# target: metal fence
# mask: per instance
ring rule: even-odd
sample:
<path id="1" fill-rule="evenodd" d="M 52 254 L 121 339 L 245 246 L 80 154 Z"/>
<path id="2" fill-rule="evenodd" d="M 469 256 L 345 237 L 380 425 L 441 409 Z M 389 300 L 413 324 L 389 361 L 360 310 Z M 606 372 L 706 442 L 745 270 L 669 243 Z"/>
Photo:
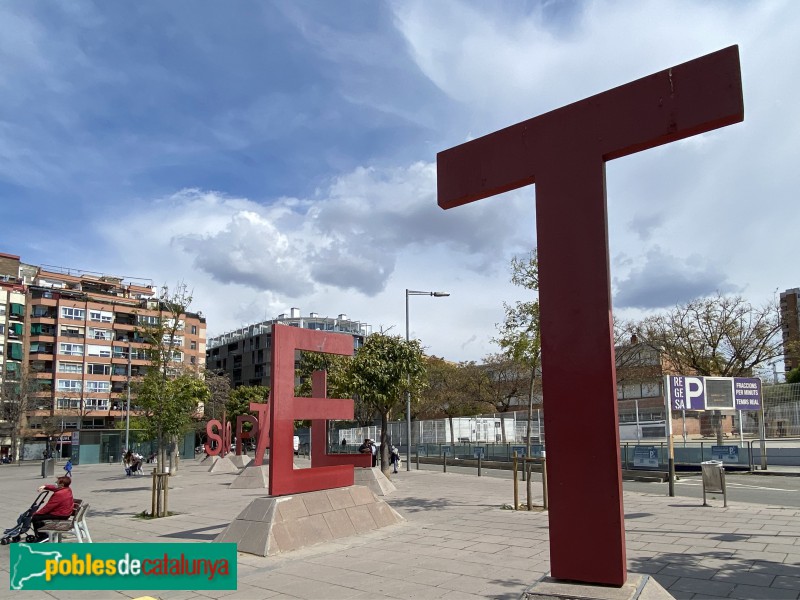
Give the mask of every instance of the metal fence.
<path id="1" fill-rule="evenodd" d="M 456 418 L 448 419 L 421 420 L 412 422 L 412 446 L 423 444 L 481 443 L 516 444 L 526 442 L 527 410 Z M 765 434 L 767 438 L 800 437 L 800 384 L 779 384 L 775 385 L 764 385 L 762 389 L 762 401 L 764 406 Z M 620 424 L 620 439 L 632 442 L 637 439 L 665 438 L 665 424 L 663 420 L 640 420 L 636 422 L 624 422 Z M 366 437 L 377 441 L 380 437 L 380 426 L 340 429 L 336 430 L 336 444 L 344 439 L 348 445 L 359 445 Z M 759 427 L 760 411 L 741 411 L 741 429 L 744 437 L 759 437 Z M 406 425 L 404 421 L 391 421 L 388 428 L 390 443 L 400 446 L 406 446 Z M 534 410 L 531 432 L 531 443 L 545 442 L 545 430 L 542 409 Z M 731 434 L 735 438 L 739 432 L 739 414 L 737 412 Z M 680 431 L 673 431 L 676 437 L 680 437 Z M 680 413 L 675 411 L 674 416 L 679 417 Z"/>

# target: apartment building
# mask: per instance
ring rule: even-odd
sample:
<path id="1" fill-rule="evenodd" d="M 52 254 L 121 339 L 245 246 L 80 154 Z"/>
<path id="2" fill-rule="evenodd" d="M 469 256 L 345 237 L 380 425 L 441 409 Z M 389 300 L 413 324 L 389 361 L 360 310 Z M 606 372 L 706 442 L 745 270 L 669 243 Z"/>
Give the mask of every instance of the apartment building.
<path id="1" fill-rule="evenodd" d="M 316 330 L 349 334 L 353 336 L 354 351 L 362 346 L 365 340 L 372 332 L 371 325 L 349 319 L 346 314 L 340 314 L 336 317 L 323 317 L 313 311 L 307 316 L 301 316 L 299 308 L 292 308 L 289 314 L 281 314 L 276 318 L 231 331 L 209 339 L 206 354 L 206 366 L 211 371 L 229 374 L 232 387 L 257 385 L 270 387 L 271 377 L 272 325 L 279 324 Z"/>
<path id="2" fill-rule="evenodd" d="M 159 305 L 156 289 L 146 280 L 128 281 L 120 277 L 54 267 L 29 265 L 21 262 L 19 256 L 0 253 L 0 374 L 6 393 L 3 402 L 14 401 L 9 384 L 28 393 L 22 435 L 32 439 L 51 437 L 55 431 L 114 429 L 116 421 L 125 418 L 129 379 L 143 375 L 147 367 L 146 345 L 141 333 L 143 327 L 159 320 Z M 201 313 L 188 313 L 181 317 L 179 325 L 181 333 L 175 340 L 177 348 L 172 360 L 198 371 L 204 366 L 206 322 Z M 0 423 L 0 452 L 7 453 L 10 445 L 8 425 Z"/>
<path id="3" fill-rule="evenodd" d="M 780 295 L 780 309 L 782 321 L 782 330 L 784 353 L 784 368 L 786 372 L 796 368 L 800 367 L 800 288 L 795 288 L 784 291 Z"/>

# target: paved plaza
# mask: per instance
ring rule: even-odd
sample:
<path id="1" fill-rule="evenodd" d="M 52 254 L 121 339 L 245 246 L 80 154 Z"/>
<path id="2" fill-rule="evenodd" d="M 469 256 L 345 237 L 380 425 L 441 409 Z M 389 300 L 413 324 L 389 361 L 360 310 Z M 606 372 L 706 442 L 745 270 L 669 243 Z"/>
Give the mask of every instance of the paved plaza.
<path id="1" fill-rule="evenodd" d="M 9 547 L 0 547 L 1 598 L 122 599 L 148 595 L 166 600 L 198 598 L 252 599 L 271 598 L 439 598 L 444 599 L 519 598 L 529 586 L 549 570 L 547 513 L 506 510 L 501 507 L 512 502 L 512 481 L 505 479 L 431 470 L 400 472 L 393 480 L 398 490 L 385 498 L 407 521 L 366 535 L 266 558 L 239 553 L 238 591 L 177 591 L 13 592 L 9 590 Z M 698 500 L 652 493 L 624 492 L 629 572 L 650 574 L 676 598 L 800 598 L 800 509 L 732 502 L 723 509 L 721 496 L 710 501 L 713 506 L 704 508 Z M 209 542 L 254 499 L 266 491 L 229 489 L 234 474 L 208 474 L 206 465 L 184 460 L 179 476 L 171 478 L 170 509 L 179 514 L 159 520 L 142 520 L 134 517 L 150 506 L 150 476 L 125 478 L 120 465 L 76 466 L 73 487 L 75 496 L 92 504 L 87 518 L 94 542 Z M 0 466 L 4 527 L 10 527 L 35 496 L 36 489 L 42 482 L 38 465 Z M 535 501 L 541 503 L 541 487 L 534 484 Z M 592 490 L 586 490 L 586 502 L 592 502 Z"/>

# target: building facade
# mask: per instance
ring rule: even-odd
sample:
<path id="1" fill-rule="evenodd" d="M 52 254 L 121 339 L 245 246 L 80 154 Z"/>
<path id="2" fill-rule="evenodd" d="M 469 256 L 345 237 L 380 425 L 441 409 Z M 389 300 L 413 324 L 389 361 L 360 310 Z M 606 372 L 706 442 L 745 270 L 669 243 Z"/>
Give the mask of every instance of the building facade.
<path id="1" fill-rule="evenodd" d="M 94 430 L 113 429 L 117 421 L 125 419 L 129 381 L 144 374 L 148 364 L 143 328 L 158 321 L 160 312 L 156 289 L 145 281 L 130 282 L 118 277 L 59 268 L 44 267 L 25 264 L 16 255 L 0 254 L 0 377 L 4 394 L 0 401 L 24 403 L 24 416 L 21 421 L 23 437 L 44 439 L 73 430 Z M 200 313 L 186 313 L 180 320 L 173 361 L 198 372 L 204 367 L 206 322 Z M 11 423 L 0 424 L 0 452 L 7 453 L 10 447 L 9 430 Z"/>
<path id="2" fill-rule="evenodd" d="M 354 350 L 358 350 L 372 331 L 371 326 L 361 322 L 352 320 L 345 314 L 339 314 L 336 318 L 322 317 L 317 313 L 311 312 L 308 316 L 302 317 L 298 308 L 292 308 L 289 314 L 280 314 L 277 318 L 244 327 L 209 339 L 206 352 L 206 367 L 213 372 L 227 374 L 230 378 L 232 387 L 247 386 L 271 386 L 272 326 L 279 324 L 316 330 L 348 334 L 353 336 Z"/>
<path id="3" fill-rule="evenodd" d="M 795 288 L 784 291 L 780 295 L 780 308 L 782 323 L 782 330 L 784 354 L 784 367 L 786 372 L 796 368 L 800 367 L 800 288 Z"/>

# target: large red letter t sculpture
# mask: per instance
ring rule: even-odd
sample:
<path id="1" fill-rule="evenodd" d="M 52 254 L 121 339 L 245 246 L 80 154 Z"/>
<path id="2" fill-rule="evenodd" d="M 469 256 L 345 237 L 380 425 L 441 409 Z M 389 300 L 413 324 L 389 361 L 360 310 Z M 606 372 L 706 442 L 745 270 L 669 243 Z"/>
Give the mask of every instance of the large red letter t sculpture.
<path id="1" fill-rule="evenodd" d="M 621 482 L 605 190 L 605 161 L 744 120 L 738 48 L 734 46 L 608 91 L 450 149 L 438 154 L 438 204 L 446 209 L 535 183 L 541 317 L 543 385 L 548 465 L 551 575 L 555 578 L 621 586 L 627 579 Z"/>

